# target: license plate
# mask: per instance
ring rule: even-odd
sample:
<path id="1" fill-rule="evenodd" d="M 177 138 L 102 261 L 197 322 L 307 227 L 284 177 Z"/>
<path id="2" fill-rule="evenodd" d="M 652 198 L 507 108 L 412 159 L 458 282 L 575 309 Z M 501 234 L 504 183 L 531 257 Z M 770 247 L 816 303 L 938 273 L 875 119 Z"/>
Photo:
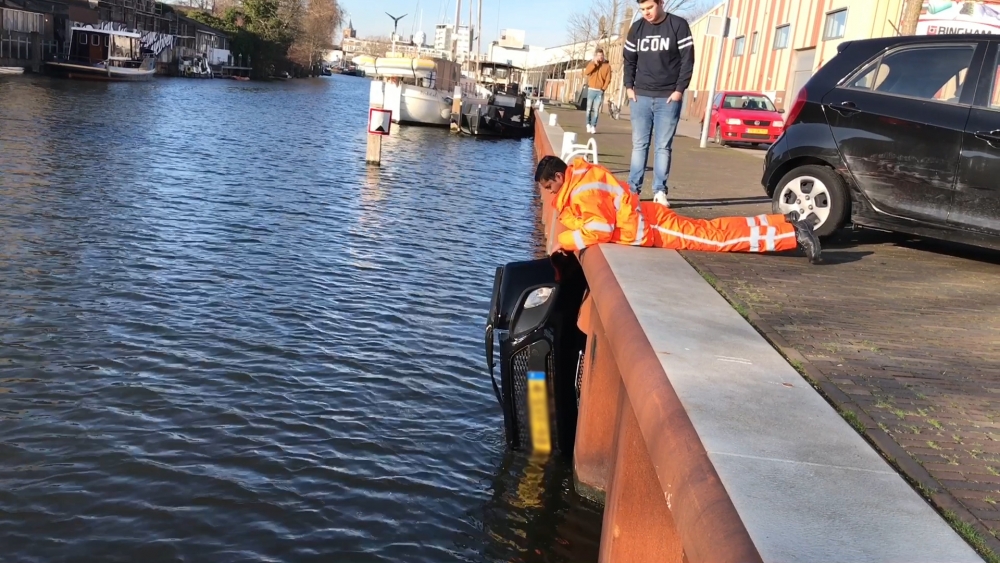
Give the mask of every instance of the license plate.
<path id="1" fill-rule="evenodd" d="M 530 371 L 527 375 L 528 391 L 528 403 L 530 431 L 534 454 L 549 454 L 551 450 L 547 389 L 544 372 Z"/>
<path id="2" fill-rule="evenodd" d="M 753 134 L 769 134 L 769 130 L 765 128 L 748 128 L 746 133 Z"/>

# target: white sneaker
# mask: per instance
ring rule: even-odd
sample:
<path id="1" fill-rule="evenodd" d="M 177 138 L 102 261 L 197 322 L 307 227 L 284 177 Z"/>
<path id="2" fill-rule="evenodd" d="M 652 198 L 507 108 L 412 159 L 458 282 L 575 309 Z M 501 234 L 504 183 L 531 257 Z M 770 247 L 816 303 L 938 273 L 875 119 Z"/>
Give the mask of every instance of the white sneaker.
<path id="1" fill-rule="evenodd" d="M 656 192 L 653 198 L 653 202 L 668 207 L 670 207 L 666 194 L 663 192 Z"/>

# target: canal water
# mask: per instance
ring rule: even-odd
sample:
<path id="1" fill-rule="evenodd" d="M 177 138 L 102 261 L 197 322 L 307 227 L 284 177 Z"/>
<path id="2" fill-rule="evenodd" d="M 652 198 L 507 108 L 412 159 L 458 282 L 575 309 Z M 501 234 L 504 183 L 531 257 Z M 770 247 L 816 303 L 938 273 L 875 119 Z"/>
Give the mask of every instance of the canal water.
<path id="1" fill-rule="evenodd" d="M 123 561 L 578 562 L 595 561 L 601 513 L 574 494 L 567 462 L 538 464 L 505 451 L 501 416 L 484 366 L 482 335 L 495 266 L 539 253 L 538 211 L 531 182 L 532 141 L 485 141 L 458 137 L 437 129 L 402 127 L 386 140 L 381 170 L 364 166 L 368 79 L 341 76 L 276 83 L 166 79 L 134 84 L 83 83 L 26 76 L 0 80 L 0 557 L 4 562 Z"/>

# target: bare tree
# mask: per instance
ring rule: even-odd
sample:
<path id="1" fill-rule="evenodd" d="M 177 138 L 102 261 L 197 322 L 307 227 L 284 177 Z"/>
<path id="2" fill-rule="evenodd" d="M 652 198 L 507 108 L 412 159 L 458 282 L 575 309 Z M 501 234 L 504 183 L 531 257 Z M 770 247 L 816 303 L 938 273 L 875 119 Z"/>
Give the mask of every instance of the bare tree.
<path id="1" fill-rule="evenodd" d="M 690 21 L 695 21 L 711 11 L 718 3 L 713 0 L 694 0 L 686 6 L 682 8 L 680 14 Z"/>
<path id="2" fill-rule="evenodd" d="M 690 17 L 690 10 L 695 9 L 706 3 L 702 0 L 665 0 L 664 6 L 667 12 Z"/>
<path id="3" fill-rule="evenodd" d="M 321 61 L 325 52 L 332 48 L 334 35 L 342 20 L 342 12 L 336 0 L 308 0 L 308 4 L 300 7 L 298 31 L 288 53 L 290 59 L 301 66 L 311 70 Z"/>
<path id="4" fill-rule="evenodd" d="M 355 51 L 355 55 L 368 55 L 380 57 L 385 56 L 391 49 L 392 43 L 391 39 L 385 36 L 373 36 L 362 40 L 357 51 Z"/>

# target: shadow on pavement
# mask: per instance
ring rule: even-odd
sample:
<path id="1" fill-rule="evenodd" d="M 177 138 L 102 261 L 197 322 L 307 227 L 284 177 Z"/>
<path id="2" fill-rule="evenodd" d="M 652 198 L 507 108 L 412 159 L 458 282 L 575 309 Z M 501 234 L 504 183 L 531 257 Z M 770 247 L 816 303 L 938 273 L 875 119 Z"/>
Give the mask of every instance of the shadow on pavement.
<path id="1" fill-rule="evenodd" d="M 766 196 L 760 196 L 758 197 L 724 198 L 704 199 L 670 199 L 671 207 L 681 208 L 682 207 L 714 207 L 753 204 L 766 204 L 771 202 L 770 198 Z"/>
<path id="2" fill-rule="evenodd" d="M 862 228 L 855 230 L 848 227 L 823 240 L 823 249 L 844 249 L 865 246 L 888 245 L 963 259 L 995 264 L 1000 264 L 1000 250 L 995 250 L 942 240 L 922 237 L 903 233 L 883 231 L 867 228 Z"/>

